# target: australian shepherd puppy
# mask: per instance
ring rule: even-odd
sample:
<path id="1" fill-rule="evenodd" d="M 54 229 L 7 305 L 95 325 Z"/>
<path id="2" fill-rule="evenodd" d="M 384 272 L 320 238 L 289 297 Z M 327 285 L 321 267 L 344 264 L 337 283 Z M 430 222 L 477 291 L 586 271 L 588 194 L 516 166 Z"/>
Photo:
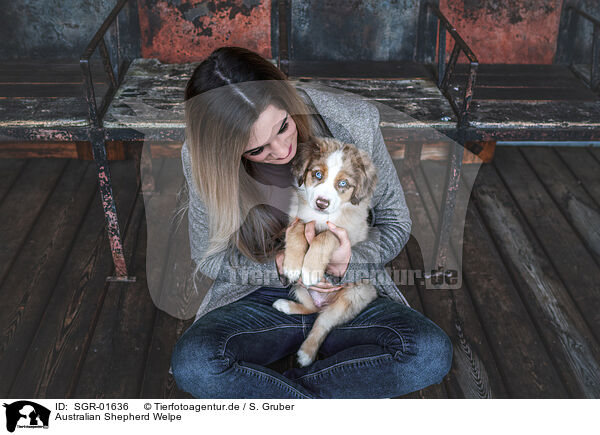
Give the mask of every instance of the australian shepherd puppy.
<path id="1" fill-rule="evenodd" d="M 368 237 L 368 212 L 377 180 L 376 169 L 367 153 L 350 144 L 344 143 L 334 138 L 314 137 L 308 142 L 298 144 L 297 154 L 292 162 L 292 173 L 298 186 L 289 210 L 290 225 L 299 217 L 298 222 L 291 227 L 286 237 L 283 273 L 292 283 L 301 278 L 304 285 L 311 286 L 321 282 L 332 254 L 340 245 L 338 238 L 328 229 L 327 220 L 347 231 L 352 246 Z M 290 294 L 297 302 L 285 299 L 277 299 L 272 306 L 286 314 L 307 314 L 319 312 L 311 331 L 297 353 L 298 362 L 301 367 L 311 364 L 315 359 L 319 348 L 330 331 L 335 327 L 352 319 L 377 297 L 376 289 L 368 282 L 345 284 L 342 289 L 326 293 L 310 290 L 298 283 L 292 286 Z M 315 220 L 315 237 L 309 245 L 305 237 L 305 224 Z"/>

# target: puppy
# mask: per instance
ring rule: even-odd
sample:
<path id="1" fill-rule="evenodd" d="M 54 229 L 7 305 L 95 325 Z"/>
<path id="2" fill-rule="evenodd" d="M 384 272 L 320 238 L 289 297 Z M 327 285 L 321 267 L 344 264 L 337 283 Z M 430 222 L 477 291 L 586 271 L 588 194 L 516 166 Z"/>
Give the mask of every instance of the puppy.
<path id="1" fill-rule="evenodd" d="M 303 285 L 310 286 L 319 283 L 322 279 L 332 254 L 340 245 L 338 238 L 329 230 L 326 221 L 331 222 L 347 231 L 352 246 L 368 237 L 368 211 L 377 180 L 376 169 L 367 153 L 350 144 L 344 143 L 334 138 L 314 137 L 308 142 L 298 144 L 297 154 L 292 162 L 292 174 L 298 186 L 289 210 L 290 224 L 298 217 L 300 221 L 291 227 L 286 237 L 283 273 L 292 283 L 302 277 Z M 308 314 L 319 312 L 312 329 L 297 353 L 298 362 L 301 367 L 311 364 L 315 359 L 319 348 L 326 337 L 333 328 L 352 319 L 377 297 L 376 288 L 368 282 L 347 284 L 340 290 L 326 293 L 310 290 L 297 283 L 291 289 L 290 294 L 297 302 L 285 299 L 278 299 L 273 303 L 273 307 L 287 314 Z M 315 237 L 309 246 L 304 234 L 305 224 L 315 220 Z"/>

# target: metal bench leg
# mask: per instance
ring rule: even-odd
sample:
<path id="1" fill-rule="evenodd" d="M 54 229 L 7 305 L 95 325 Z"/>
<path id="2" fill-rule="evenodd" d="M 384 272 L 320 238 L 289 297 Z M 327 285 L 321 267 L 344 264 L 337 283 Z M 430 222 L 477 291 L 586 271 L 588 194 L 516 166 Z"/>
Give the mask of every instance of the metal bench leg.
<path id="1" fill-rule="evenodd" d="M 449 272 L 445 270 L 447 259 L 452 225 L 460 179 L 464 151 L 464 147 L 458 143 L 454 143 L 449 151 L 449 158 L 447 168 L 440 215 L 431 265 L 435 269 L 431 271 L 431 275 L 445 274 Z"/>
<path id="2" fill-rule="evenodd" d="M 107 230 L 115 269 L 115 275 L 105 278 L 108 281 L 135 282 L 135 277 L 129 277 L 127 271 L 121 234 L 117 217 L 116 205 L 113 197 L 112 186 L 104 139 L 103 130 L 95 130 L 90 131 L 90 136 L 93 156 L 97 166 L 100 193 L 105 217 Z"/>

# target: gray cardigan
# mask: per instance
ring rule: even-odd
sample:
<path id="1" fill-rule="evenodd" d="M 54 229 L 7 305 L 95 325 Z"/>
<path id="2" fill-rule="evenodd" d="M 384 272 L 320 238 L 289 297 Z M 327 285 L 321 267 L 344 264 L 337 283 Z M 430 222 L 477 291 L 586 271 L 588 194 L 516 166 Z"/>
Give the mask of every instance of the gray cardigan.
<path id="1" fill-rule="evenodd" d="M 353 246 L 349 266 L 344 276 L 340 278 L 326 274 L 327 279 L 334 283 L 347 283 L 359 281 L 362 276 L 370 277 L 379 295 L 409 305 L 404 297 L 387 272 L 384 266 L 399 254 L 409 239 L 411 228 L 411 221 L 398 175 L 385 144 L 379 125 L 379 111 L 376 106 L 355 96 L 313 83 L 295 83 L 296 88 L 304 90 L 310 99 L 308 103 L 316 109 L 333 135 L 338 139 L 353 144 L 369 153 L 378 170 L 378 180 L 372 201 L 372 217 L 368 239 Z M 193 184 L 187 142 L 182 148 L 182 161 L 189 194 L 189 207 L 188 212 L 191 255 L 201 273 L 214 281 L 197 312 L 196 319 L 212 310 L 240 299 L 262 286 L 284 288 L 280 280 L 274 258 L 265 263 L 255 262 L 246 257 L 236 248 L 215 254 L 199 262 L 208 245 L 208 220 L 203 203 Z M 230 258 L 239 268 L 232 268 L 229 262 Z"/>

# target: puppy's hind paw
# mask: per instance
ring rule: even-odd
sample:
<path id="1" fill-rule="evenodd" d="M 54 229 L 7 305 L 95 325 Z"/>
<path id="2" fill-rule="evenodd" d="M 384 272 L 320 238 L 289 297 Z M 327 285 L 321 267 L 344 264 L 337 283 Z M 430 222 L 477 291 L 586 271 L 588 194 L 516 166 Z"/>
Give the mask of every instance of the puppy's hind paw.
<path id="1" fill-rule="evenodd" d="M 290 314 L 290 308 L 289 301 L 285 299 L 277 299 L 272 305 L 274 308 L 284 313 L 289 314 Z"/>
<path id="2" fill-rule="evenodd" d="M 314 355 L 312 356 L 309 355 L 302 350 L 297 351 L 297 358 L 298 364 L 302 367 L 308 366 L 309 365 L 313 362 L 315 358 Z"/>

